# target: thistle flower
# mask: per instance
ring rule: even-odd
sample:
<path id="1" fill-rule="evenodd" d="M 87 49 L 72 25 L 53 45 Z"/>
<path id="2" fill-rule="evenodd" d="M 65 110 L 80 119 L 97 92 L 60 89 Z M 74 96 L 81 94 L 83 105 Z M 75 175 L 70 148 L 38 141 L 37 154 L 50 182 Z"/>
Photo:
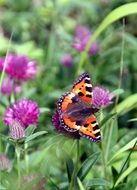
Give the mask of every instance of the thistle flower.
<path id="1" fill-rule="evenodd" d="M 114 97 L 112 93 L 108 92 L 110 91 L 108 90 L 103 87 L 99 86 L 95 86 L 93 90 L 93 105 L 97 108 L 99 109 L 103 107 L 107 107 L 111 102 L 112 98 Z"/>
<path id="2" fill-rule="evenodd" d="M 24 55 L 10 54 L 7 56 L 6 63 L 3 62 L 5 61 L 2 57 L 0 60 L 0 70 L 2 70 L 4 66 L 4 64 L 6 64 L 5 71 L 10 77 L 16 80 L 23 81 L 29 80 L 34 78 L 36 74 L 36 62 L 34 60 L 32 61 L 29 60 L 27 56 Z"/>
<path id="3" fill-rule="evenodd" d="M 69 54 L 64 54 L 61 58 L 61 64 L 65 66 L 66 67 L 72 67 L 73 65 L 73 59 L 71 55 Z"/>
<path id="4" fill-rule="evenodd" d="M 21 85 L 16 83 L 14 83 L 14 82 L 11 78 L 7 77 L 9 78 L 5 78 L 2 83 L 0 90 L 0 92 L 4 95 L 5 95 L 9 96 L 13 93 L 17 94 L 21 92 Z"/>
<path id="5" fill-rule="evenodd" d="M 10 168 L 11 170 L 12 164 L 8 157 L 4 154 L 0 154 L 0 170 L 8 170 L 9 172 Z"/>
<path id="6" fill-rule="evenodd" d="M 56 129 L 58 133 L 62 133 L 67 136 L 72 138 L 79 139 L 80 137 L 79 133 L 77 131 L 75 132 L 70 132 L 66 130 L 62 127 L 60 123 L 60 119 L 59 112 L 56 110 L 52 118 L 52 123 L 55 128 Z"/>
<path id="7" fill-rule="evenodd" d="M 80 52 L 84 51 L 85 48 L 92 35 L 92 34 L 87 27 L 83 26 L 79 26 L 76 28 L 76 32 L 75 37 L 72 43 L 72 47 L 76 49 L 79 53 Z M 96 42 L 94 42 L 91 46 L 89 50 L 89 54 L 91 55 L 95 55 L 98 51 L 98 46 Z"/>
<path id="8" fill-rule="evenodd" d="M 9 126 L 12 126 L 15 121 L 19 121 L 23 128 L 27 128 L 28 126 L 32 124 L 33 125 L 37 125 L 39 116 L 39 109 L 37 103 L 31 100 L 23 99 L 16 102 L 12 105 L 6 109 L 3 119 L 5 124 Z"/>

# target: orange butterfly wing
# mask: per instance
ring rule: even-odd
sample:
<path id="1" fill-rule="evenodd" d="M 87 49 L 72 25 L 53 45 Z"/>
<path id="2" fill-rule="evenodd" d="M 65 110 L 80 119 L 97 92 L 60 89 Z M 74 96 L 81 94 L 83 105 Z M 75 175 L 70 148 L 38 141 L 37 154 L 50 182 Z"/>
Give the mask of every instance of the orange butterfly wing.
<path id="1" fill-rule="evenodd" d="M 91 116 L 87 118 L 87 119 L 81 127 L 80 126 L 79 133 L 80 135 L 89 139 L 93 141 L 94 142 L 100 141 L 101 139 L 100 130 L 98 124 L 96 120 L 96 117 L 93 115 L 91 115 Z"/>
<path id="2" fill-rule="evenodd" d="M 65 114 L 70 107 L 74 104 L 79 101 L 77 97 L 75 97 L 75 95 L 71 92 L 69 93 L 67 93 L 62 96 L 59 100 L 58 103 L 58 109 L 60 116 L 60 120 L 61 126 L 62 126 L 67 130 L 71 132 L 74 132 L 78 130 L 77 126 L 75 121 L 73 120 L 68 116 L 66 115 L 68 114 Z"/>
<path id="3" fill-rule="evenodd" d="M 70 117 L 67 113 L 67 110 L 71 108 L 73 109 L 73 105 L 81 101 L 82 101 L 85 103 L 92 104 L 92 86 L 90 82 L 90 78 L 88 74 L 89 73 L 84 73 L 75 81 L 73 86 L 71 92 L 66 93 L 59 99 L 58 104 L 58 109 L 60 117 L 60 122 L 61 126 L 65 128 L 67 131 L 72 132 L 79 131 L 79 133 L 80 135 L 89 139 L 95 142 L 99 141 L 101 138 L 100 134 L 100 130 L 97 123 L 96 118 L 93 114 L 86 118 L 86 116 L 84 121 L 78 120 L 73 117 L 74 118 Z"/>
<path id="4" fill-rule="evenodd" d="M 84 73 L 78 78 L 79 79 L 75 81 L 72 89 L 72 92 L 82 100 L 87 103 L 90 103 L 91 105 L 92 101 L 92 86 L 90 81 L 90 77 L 89 77 L 88 73 Z"/>

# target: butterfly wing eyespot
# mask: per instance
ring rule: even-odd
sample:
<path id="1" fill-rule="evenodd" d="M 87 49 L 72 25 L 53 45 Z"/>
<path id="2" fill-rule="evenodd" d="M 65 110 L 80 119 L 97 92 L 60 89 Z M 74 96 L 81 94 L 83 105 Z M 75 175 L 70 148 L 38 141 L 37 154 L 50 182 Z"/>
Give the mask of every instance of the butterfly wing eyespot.
<path id="1" fill-rule="evenodd" d="M 96 120 L 96 117 L 93 115 L 91 115 L 80 128 L 79 130 L 79 134 L 84 137 L 89 139 L 94 142 L 97 142 L 101 140 L 101 136 L 100 131 L 98 124 Z"/>
<path id="2" fill-rule="evenodd" d="M 83 101 L 87 103 L 90 103 L 91 105 L 92 101 L 92 85 L 90 81 L 90 77 L 89 77 L 88 73 L 84 72 L 86 73 L 84 73 L 81 75 L 80 76 L 74 83 L 73 87 L 72 88 L 72 92 L 77 96 Z"/>

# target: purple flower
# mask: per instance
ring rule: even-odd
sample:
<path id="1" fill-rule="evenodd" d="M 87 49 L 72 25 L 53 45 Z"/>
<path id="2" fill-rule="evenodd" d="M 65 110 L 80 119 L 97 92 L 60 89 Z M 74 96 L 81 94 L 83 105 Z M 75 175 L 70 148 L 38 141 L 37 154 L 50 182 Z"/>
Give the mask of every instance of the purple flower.
<path id="1" fill-rule="evenodd" d="M 77 26 L 76 31 L 75 37 L 72 43 L 72 47 L 76 49 L 79 53 L 80 52 L 84 51 L 85 48 L 92 35 L 92 34 L 87 27 L 83 26 Z M 90 48 L 89 50 L 89 54 L 91 55 L 95 55 L 98 51 L 98 46 L 96 42 L 94 42 Z"/>
<path id="2" fill-rule="evenodd" d="M 0 92 L 4 95 L 10 96 L 13 92 L 14 93 L 16 94 L 21 92 L 21 85 L 14 82 L 14 80 L 8 77 L 9 78 L 5 78 L 2 83 L 0 90 Z"/>
<path id="3" fill-rule="evenodd" d="M 74 132 L 70 132 L 66 130 L 62 127 L 60 123 L 60 119 L 59 112 L 56 110 L 52 118 L 52 123 L 55 128 L 56 129 L 58 133 L 62 133 L 67 136 L 72 138 L 79 139 L 80 137 L 79 132 L 78 131 Z"/>
<path id="4" fill-rule="evenodd" d="M 14 79 L 18 80 L 23 81 L 29 80 L 34 78 L 36 74 L 36 62 L 33 60 L 30 61 L 27 56 L 23 55 L 11 54 L 9 54 L 6 60 L 8 60 L 4 63 L 4 59 L 2 57 L 0 60 L 0 70 L 2 70 L 4 66 L 5 63 L 6 64 L 5 71 L 8 75 Z"/>
<path id="5" fill-rule="evenodd" d="M 112 93 L 108 92 L 110 91 L 108 90 L 103 87 L 99 86 L 95 86 L 93 90 L 93 105 L 97 108 L 106 107 L 110 104 L 113 97 L 114 97 Z"/>
<path id="6" fill-rule="evenodd" d="M 64 65 L 66 67 L 72 67 L 73 65 L 73 59 L 71 55 L 69 54 L 65 54 L 61 57 L 61 61 L 62 65 Z"/>
<path id="7" fill-rule="evenodd" d="M 16 120 L 15 119 L 12 123 L 12 125 L 10 127 L 10 134 L 9 134 L 12 139 L 17 140 L 21 139 L 25 137 L 25 130 L 20 122 Z"/>
<path id="8" fill-rule="evenodd" d="M 4 114 L 4 118 L 3 119 L 5 124 L 9 126 L 12 126 L 15 121 L 19 121 L 23 128 L 27 128 L 28 126 L 32 124 L 33 125 L 37 125 L 39 116 L 39 109 L 37 103 L 31 100 L 23 99 L 14 103 L 14 104 L 7 108 Z"/>
<path id="9" fill-rule="evenodd" d="M 8 157 L 4 154 L 0 154 L 0 170 L 8 170 L 9 172 L 10 168 L 11 170 L 12 164 Z"/>
<path id="10" fill-rule="evenodd" d="M 35 174 L 31 174 L 27 176 L 25 176 L 23 180 L 21 186 L 23 190 L 25 186 L 26 187 L 29 186 L 29 189 L 32 190 L 45 190 L 45 186 L 46 180 L 45 178 L 40 175 L 42 174 L 34 173 Z"/>

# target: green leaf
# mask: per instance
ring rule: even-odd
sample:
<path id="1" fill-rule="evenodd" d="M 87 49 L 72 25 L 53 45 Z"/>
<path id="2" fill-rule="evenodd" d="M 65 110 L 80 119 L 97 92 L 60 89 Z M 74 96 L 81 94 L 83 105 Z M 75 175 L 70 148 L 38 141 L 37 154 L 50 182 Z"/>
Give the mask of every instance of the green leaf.
<path id="1" fill-rule="evenodd" d="M 137 118 L 133 118 L 133 119 L 128 120 L 128 122 L 137 122 Z"/>
<path id="2" fill-rule="evenodd" d="M 104 179 L 100 178 L 95 178 L 91 180 L 86 182 L 85 185 L 88 189 L 88 187 L 99 186 L 106 186 L 110 187 L 111 185 L 112 184 Z"/>
<path id="3" fill-rule="evenodd" d="M 109 113 L 111 114 L 108 113 L 106 117 L 104 117 L 100 124 L 101 128 L 108 120 L 115 118 L 113 117 L 118 113 Z"/>
<path id="4" fill-rule="evenodd" d="M 62 142 L 62 137 L 64 140 L 64 137 L 63 136 L 59 134 L 59 135 L 54 136 L 52 137 L 43 144 L 45 148 L 42 149 L 32 153 L 30 157 L 31 163 L 29 163 L 33 166 L 31 167 L 34 167 L 38 165 L 42 162 L 43 159 L 45 159 L 45 155 L 49 149 L 53 147 L 54 146 L 56 146 L 61 140 Z"/>
<path id="5" fill-rule="evenodd" d="M 88 157 L 84 162 L 78 172 L 77 175 L 81 181 L 85 178 L 88 173 L 97 160 L 100 154 L 100 152 L 96 152 L 98 153 L 95 153 Z"/>
<path id="6" fill-rule="evenodd" d="M 124 37 L 126 42 L 130 43 L 131 45 L 131 47 L 133 47 L 137 48 L 137 44 L 136 37 L 131 34 L 127 33 L 126 32 Z"/>
<path id="7" fill-rule="evenodd" d="M 137 108 L 137 93 L 135 94 L 134 94 L 130 96 L 116 106 L 117 107 L 113 109 L 112 112 L 112 113 L 116 111 L 117 111 L 118 116 L 119 115 L 122 115 L 126 113 L 134 108 Z"/>
<path id="8" fill-rule="evenodd" d="M 124 90 L 120 88 L 115 90 L 111 93 L 115 95 L 113 96 L 119 95 L 125 92 L 124 91 Z"/>
<path id="9" fill-rule="evenodd" d="M 73 160 L 72 159 L 68 159 L 66 163 L 67 171 L 68 179 L 70 183 L 71 179 L 71 178 L 74 168 Z"/>
<path id="10" fill-rule="evenodd" d="M 7 97 L 6 99 L 6 96 L 3 96 L 0 92 L 0 103 L 4 108 L 10 105 L 9 104 Z"/>
<path id="11" fill-rule="evenodd" d="M 2 185 L 0 183 L 0 190 L 6 190 L 8 188 L 6 188 Z"/>
<path id="12" fill-rule="evenodd" d="M 32 135 L 36 128 L 36 126 L 35 125 L 31 125 L 25 129 L 25 133 L 26 137 Z"/>
<path id="13" fill-rule="evenodd" d="M 50 109 L 45 107 L 41 107 L 40 109 L 40 113 L 46 113 L 50 112 Z"/>
<path id="14" fill-rule="evenodd" d="M 1 43 L 0 48 L 0 52 L 5 52 L 3 53 L 7 52 L 8 46 L 9 41 L 8 38 L 5 37 L 1 35 L 0 40 L 0 45 Z"/>
<path id="15" fill-rule="evenodd" d="M 116 180 L 116 183 L 114 184 L 116 184 L 119 179 L 119 177 L 120 179 L 123 174 L 128 168 L 130 164 L 130 158 L 134 148 L 135 148 L 135 147 L 137 143 L 137 140 L 134 145 L 127 156 L 124 162 L 123 162 L 120 170 L 118 176 Z M 126 178 L 125 177 L 124 182 L 128 181 L 127 180 L 127 175 Z M 116 185 L 114 185 L 114 186 L 115 186 Z"/>
<path id="16" fill-rule="evenodd" d="M 115 186 L 113 187 L 116 187 L 119 183 L 123 181 L 125 177 L 126 177 L 137 168 L 137 164 L 133 165 L 132 165 L 127 168 L 118 179 L 116 182 Z"/>
<path id="17" fill-rule="evenodd" d="M 33 140 L 38 137 L 47 133 L 47 131 L 39 131 L 41 132 L 37 132 L 31 135 L 26 138 L 25 143 L 27 143 L 32 140 Z"/>
<path id="18" fill-rule="evenodd" d="M 14 48 L 16 52 L 21 53 L 28 55 L 29 55 L 29 57 L 33 59 L 36 58 L 36 59 L 44 57 L 43 56 L 43 50 L 35 46 L 35 43 L 32 41 L 27 41 L 27 42 L 20 44 L 21 45 L 16 44 L 12 47 Z"/>
<path id="19" fill-rule="evenodd" d="M 51 183 L 53 187 L 56 187 L 52 189 L 60 190 L 60 189 L 56 183 L 54 181 L 51 176 L 46 177 L 49 179 L 47 180 L 51 182 L 49 183 Z"/>
<path id="20" fill-rule="evenodd" d="M 105 154 L 104 156 L 106 161 L 109 159 L 112 153 L 112 149 L 115 145 L 117 141 L 118 135 L 118 128 L 117 119 L 114 119 L 110 121 L 109 122 L 107 126 L 104 130 L 104 140 L 103 144 L 105 145 L 102 145 L 106 148 L 104 148 L 105 150 Z"/>
<path id="21" fill-rule="evenodd" d="M 132 131 L 126 130 L 125 130 L 124 134 L 125 134 L 118 142 L 116 148 L 115 146 L 114 150 L 112 151 L 117 152 L 118 150 L 117 146 L 118 148 L 119 146 L 119 149 L 126 145 L 127 144 L 136 137 L 137 137 L 137 130 L 135 129 L 130 130 Z"/>
<path id="22" fill-rule="evenodd" d="M 78 75 L 80 71 L 81 72 L 82 67 L 85 62 L 86 58 L 87 58 L 88 52 L 90 48 L 90 47 L 96 39 L 109 25 L 118 20 L 121 19 L 121 18 L 131 14 L 136 14 L 137 12 L 137 4 L 136 2 L 134 3 L 128 3 L 117 8 L 110 12 L 105 18 L 96 30 L 90 39 L 84 51 L 81 56 L 80 63 L 79 61 L 78 73 Z"/>
<path id="23" fill-rule="evenodd" d="M 114 159 L 122 153 L 132 148 L 133 148 L 133 147 L 137 140 L 137 137 L 132 140 L 118 151 L 114 154 L 112 158 L 108 161 L 108 165 L 112 163 Z"/>
<path id="24" fill-rule="evenodd" d="M 6 141 L 10 138 L 9 137 L 1 133 L 0 134 L 0 139 L 4 141 Z"/>
<path id="25" fill-rule="evenodd" d="M 111 169 L 113 177 L 113 182 L 115 183 L 117 179 L 118 173 L 116 169 L 112 166 Z"/>
<path id="26" fill-rule="evenodd" d="M 78 185 L 80 190 L 86 190 L 83 185 L 80 179 L 77 177 L 77 179 Z"/>

